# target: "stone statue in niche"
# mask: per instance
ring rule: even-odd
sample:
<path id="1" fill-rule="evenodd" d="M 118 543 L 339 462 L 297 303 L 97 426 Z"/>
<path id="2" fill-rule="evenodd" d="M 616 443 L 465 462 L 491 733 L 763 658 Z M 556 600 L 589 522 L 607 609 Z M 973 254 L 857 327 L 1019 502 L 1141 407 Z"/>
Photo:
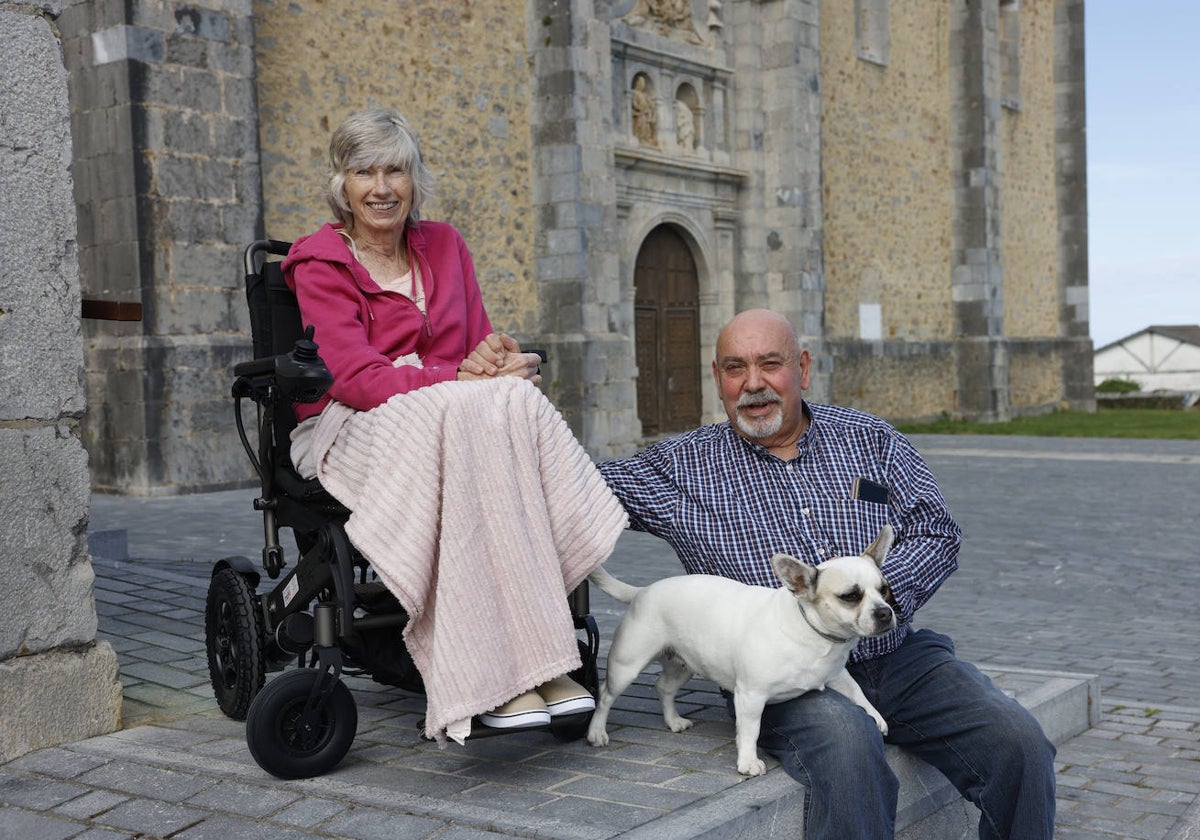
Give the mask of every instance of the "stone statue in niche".
<path id="1" fill-rule="evenodd" d="M 639 75 L 635 78 L 632 94 L 632 123 L 634 136 L 640 144 L 650 146 L 657 146 L 657 109 L 653 97 L 645 91 L 646 81 L 645 76 Z"/>
<path id="2" fill-rule="evenodd" d="M 674 104 L 677 143 L 681 150 L 688 153 L 694 152 L 696 146 L 695 135 L 695 116 L 689 105 L 681 99 L 677 99 Z"/>

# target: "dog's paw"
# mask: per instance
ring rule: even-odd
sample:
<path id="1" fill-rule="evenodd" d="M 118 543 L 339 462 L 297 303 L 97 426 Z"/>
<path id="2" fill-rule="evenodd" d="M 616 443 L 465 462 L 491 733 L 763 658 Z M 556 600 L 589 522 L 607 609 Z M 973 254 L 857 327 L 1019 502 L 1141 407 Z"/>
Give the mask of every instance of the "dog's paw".
<path id="1" fill-rule="evenodd" d="M 692 721 L 682 717 L 677 717 L 665 720 L 671 732 L 682 732 L 692 727 L 693 723 Z"/>
<path id="2" fill-rule="evenodd" d="M 587 740 L 593 747 L 602 747 L 609 745 L 609 737 L 605 728 L 593 728 L 588 729 L 587 736 Z"/>
<path id="3" fill-rule="evenodd" d="M 752 777 L 762 775 L 766 773 L 766 765 L 764 761 L 756 757 L 752 760 L 738 762 L 738 772 L 744 775 Z"/>
<path id="4" fill-rule="evenodd" d="M 889 728 L 885 720 L 880 715 L 875 715 L 874 717 L 877 727 L 881 734 L 886 736 L 888 734 Z"/>

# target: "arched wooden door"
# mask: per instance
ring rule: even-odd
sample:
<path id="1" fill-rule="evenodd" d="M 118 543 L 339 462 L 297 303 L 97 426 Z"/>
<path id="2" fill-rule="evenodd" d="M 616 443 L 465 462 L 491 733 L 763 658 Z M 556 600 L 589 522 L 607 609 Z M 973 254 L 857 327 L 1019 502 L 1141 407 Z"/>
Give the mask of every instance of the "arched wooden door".
<path id="1" fill-rule="evenodd" d="M 697 270 L 691 253 L 682 237 L 669 227 L 661 226 L 651 232 L 642 245 L 635 263 L 635 330 L 638 412 L 644 435 L 651 436 L 691 429 L 699 425 L 701 414 L 699 347 L 699 311 Z"/>

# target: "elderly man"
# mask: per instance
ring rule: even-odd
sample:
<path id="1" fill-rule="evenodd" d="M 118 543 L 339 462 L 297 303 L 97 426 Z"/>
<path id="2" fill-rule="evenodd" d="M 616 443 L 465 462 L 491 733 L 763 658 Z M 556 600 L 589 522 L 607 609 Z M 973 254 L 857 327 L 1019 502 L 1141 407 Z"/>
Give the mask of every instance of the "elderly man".
<path id="1" fill-rule="evenodd" d="M 815 565 L 833 556 L 860 553 L 889 522 L 897 535 L 883 569 L 897 601 L 897 629 L 885 636 L 862 640 L 850 658 L 849 671 L 890 726 L 888 736 L 881 736 L 870 716 L 838 692 L 816 691 L 765 708 L 759 744 L 806 788 L 805 837 L 876 840 L 893 836 L 898 784 L 885 759 L 884 742 L 896 744 L 938 768 L 981 811 L 980 838 L 1051 838 L 1055 807 L 1054 750 L 1033 717 L 970 664 L 957 658 L 950 638 L 912 625 L 915 613 L 955 569 L 961 536 L 930 470 L 912 445 L 888 423 L 859 411 L 805 402 L 812 361 L 788 319 L 770 310 L 751 310 L 737 315 L 719 333 L 712 369 L 728 420 L 660 442 L 631 457 L 601 463 L 601 472 L 630 515 L 631 527 L 662 537 L 675 549 L 687 572 L 724 575 L 753 585 L 779 585 L 768 560 L 780 551 Z"/>

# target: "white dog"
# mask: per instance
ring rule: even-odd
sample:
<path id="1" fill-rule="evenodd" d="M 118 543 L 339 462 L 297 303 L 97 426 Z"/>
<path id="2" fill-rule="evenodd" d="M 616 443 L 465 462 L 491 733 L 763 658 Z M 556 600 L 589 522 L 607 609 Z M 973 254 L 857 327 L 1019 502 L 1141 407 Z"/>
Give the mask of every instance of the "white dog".
<path id="1" fill-rule="evenodd" d="M 686 575 L 667 578 L 641 588 L 625 584 L 598 567 L 589 577 L 601 590 L 629 606 L 615 632 L 608 659 L 606 678 L 586 737 L 594 747 L 610 743 L 605 724 L 613 702 L 653 659 L 663 666 L 656 687 L 667 726 L 677 733 L 692 725 L 677 713 L 674 700 L 677 690 L 696 673 L 733 693 L 736 718 L 737 770 L 751 776 L 763 774 L 766 768 L 756 749 L 763 706 L 829 686 L 864 708 L 885 735 L 888 726 L 844 667 L 859 637 L 881 635 L 895 628 L 895 614 L 888 602 L 891 595 L 879 570 L 894 537 L 888 524 L 862 556 L 832 558 L 815 568 L 780 553 L 770 561 L 784 588 L 755 587 L 715 575 Z"/>

